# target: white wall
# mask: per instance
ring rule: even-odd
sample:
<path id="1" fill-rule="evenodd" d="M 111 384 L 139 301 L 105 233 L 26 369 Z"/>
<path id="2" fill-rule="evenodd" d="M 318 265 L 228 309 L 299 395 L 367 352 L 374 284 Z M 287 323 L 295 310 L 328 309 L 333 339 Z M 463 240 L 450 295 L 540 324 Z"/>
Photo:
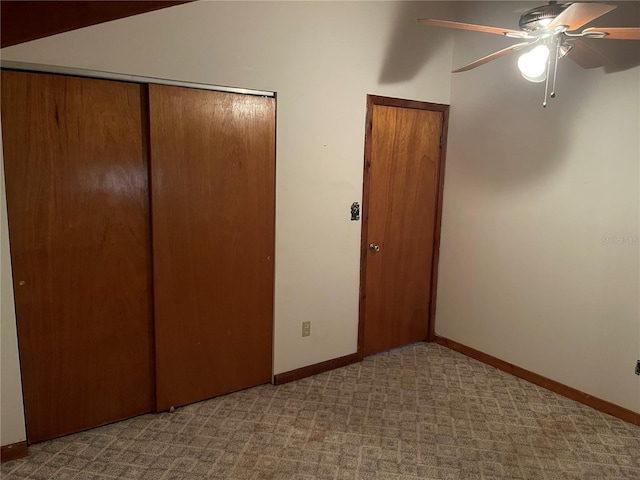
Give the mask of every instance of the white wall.
<path id="1" fill-rule="evenodd" d="M 567 59 L 561 62 L 556 96 L 545 110 L 541 107 L 544 85 L 529 83 L 520 77 L 516 66 L 517 54 L 503 58 L 469 72 L 453 75 L 451 98 L 452 103 L 444 202 L 436 333 L 631 410 L 640 413 L 640 378 L 634 375 L 635 362 L 640 356 L 639 259 L 640 61 L 638 43 L 601 40 L 589 44 L 611 55 L 612 62 L 608 69 L 583 70 Z M 475 2 L 467 4 L 460 21 L 515 28 L 519 12 L 536 5 L 522 2 Z M 455 41 L 454 64 L 456 68 L 517 41 L 479 33 L 460 32 Z M 618 12 L 604 17 L 594 25 L 640 25 L 640 2 L 621 4 Z"/>
<path id="2" fill-rule="evenodd" d="M 449 102 L 452 43 L 449 36 L 417 25 L 416 19 L 425 16 L 445 16 L 453 9 L 447 2 L 408 3 L 386 2 L 214 2 L 200 1 L 63 34 L 4 49 L 2 59 L 58 65 L 265 90 L 277 91 L 276 276 L 274 373 L 279 373 L 356 352 L 358 310 L 360 223 L 349 221 L 350 204 L 361 199 L 366 93 L 445 103 Z M 312 321 L 312 337 L 301 339 L 301 321 Z M 3 349 L 3 388 L 5 382 Z M 10 369 L 17 375 L 15 364 Z M 11 413 L 19 417 L 17 408 Z"/>
<path id="3" fill-rule="evenodd" d="M 0 162 L 0 296 L 0 353 L 1 357 L 0 374 L 0 441 L 3 446 L 24 441 L 26 438 L 24 418 L 21 380 L 19 364 L 15 314 L 11 272 L 11 265 L 8 232 L 5 188 L 3 163 Z M 2 158 L 2 147 L 0 149 L 0 158 Z M 0 147 L 3 145 L 0 137 Z"/>

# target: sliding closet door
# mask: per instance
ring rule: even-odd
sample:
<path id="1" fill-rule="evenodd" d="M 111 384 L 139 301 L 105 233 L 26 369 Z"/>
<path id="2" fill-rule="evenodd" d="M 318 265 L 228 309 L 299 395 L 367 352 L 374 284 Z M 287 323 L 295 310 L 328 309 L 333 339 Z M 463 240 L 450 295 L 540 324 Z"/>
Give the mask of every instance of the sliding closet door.
<path id="1" fill-rule="evenodd" d="M 28 442 L 36 442 L 150 411 L 154 406 L 152 319 L 151 314 L 151 267 L 147 172 L 140 85 L 72 77 L 2 71 L 2 126 L 10 238 Z"/>
<path id="2" fill-rule="evenodd" d="M 149 92 L 151 139 L 151 172 L 157 383 L 157 407 L 159 411 L 270 381 L 272 369 L 274 215 L 275 133 L 275 100 L 271 98 L 175 87 L 151 85 Z"/>

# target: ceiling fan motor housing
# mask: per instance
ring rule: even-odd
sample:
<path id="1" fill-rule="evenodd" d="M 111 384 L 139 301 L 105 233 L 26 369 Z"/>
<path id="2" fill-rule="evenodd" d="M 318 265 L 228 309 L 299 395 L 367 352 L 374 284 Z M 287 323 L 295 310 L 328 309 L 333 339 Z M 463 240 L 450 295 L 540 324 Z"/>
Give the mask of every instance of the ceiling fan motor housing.
<path id="1" fill-rule="evenodd" d="M 519 26 L 523 31 L 534 32 L 540 29 L 545 28 L 547 24 L 565 10 L 571 3 L 558 4 L 556 3 L 550 3 L 550 4 L 534 8 L 521 15 L 519 22 Z"/>

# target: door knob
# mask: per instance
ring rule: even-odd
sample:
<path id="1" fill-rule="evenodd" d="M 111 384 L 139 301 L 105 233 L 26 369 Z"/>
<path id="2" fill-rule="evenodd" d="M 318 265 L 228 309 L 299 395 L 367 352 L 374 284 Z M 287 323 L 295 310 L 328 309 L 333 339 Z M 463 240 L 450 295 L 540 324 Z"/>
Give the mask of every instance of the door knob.
<path id="1" fill-rule="evenodd" d="M 372 252 L 379 252 L 380 250 L 380 249 L 379 245 L 375 244 L 376 243 L 371 243 L 369 247 Z"/>

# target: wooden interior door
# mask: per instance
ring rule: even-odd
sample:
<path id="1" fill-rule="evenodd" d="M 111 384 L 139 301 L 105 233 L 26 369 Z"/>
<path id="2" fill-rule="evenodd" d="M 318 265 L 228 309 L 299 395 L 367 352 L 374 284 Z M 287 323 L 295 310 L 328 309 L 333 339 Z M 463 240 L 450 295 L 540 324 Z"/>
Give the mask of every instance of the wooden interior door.
<path id="1" fill-rule="evenodd" d="M 151 267 L 147 170 L 140 85 L 64 76 L 2 71 L 2 126 L 9 227 L 27 433 L 30 444 L 150 411 L 154 408 L 154 378 L 151 306 Z"/>
<path id="2" fill-rule="evenodd" d="M 365 145 L 365 174 L 363 202 L 362 269 L 361 307 L 359 349 L 362 355 L 369 355 L 426 339 L 429 333 L 431 302 L 434 291 L 432 281 L 436 276 L 434 258 L 439 240 L 439 216 L 441 200 L 442 163 L 444 156 L 441 148 L 448 107 L 443 105 L 369 96 Z"/>
<path id="3" fill-rule="evenodd" d="M 150 85 L 150 97 L 152 213 L 154 266 L 157 385 L 157 411 L 164 410 L 270 381 L 272 372 L 274 216 L 275 203 L 275 99 L 248 95 L 166 86 Z"/>

